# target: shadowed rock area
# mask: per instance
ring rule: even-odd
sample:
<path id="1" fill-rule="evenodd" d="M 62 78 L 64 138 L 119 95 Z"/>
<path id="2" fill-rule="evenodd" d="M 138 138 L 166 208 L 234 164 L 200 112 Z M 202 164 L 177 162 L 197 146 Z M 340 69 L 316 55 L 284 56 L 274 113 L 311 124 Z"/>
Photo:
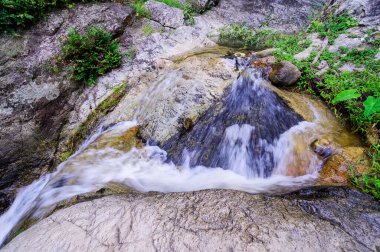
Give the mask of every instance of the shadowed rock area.
<path id="1" fill-rule="evenodd" d="M 216 190 L 187 193 L 153 194 L 142 194 L 132 193 L 127 195 L 109 196 L 88 202 L 81 203 L 59 211 L 46 218 L 19 235 L 10 243 L 4 247 L 3 251 L 31 250 L 36 251 L 66 250 L 87 251 L 289 251 L 375 251 L 375 245 L 380 243 L 380 205 L 361 193 L 347 188 L 323 188 L 319 189 L 307 189 L 282 197 L 272 197 L 261 195 L 253 195 L 241 192 Z M 368 225 L 368 219 L 373 220 Z"/>

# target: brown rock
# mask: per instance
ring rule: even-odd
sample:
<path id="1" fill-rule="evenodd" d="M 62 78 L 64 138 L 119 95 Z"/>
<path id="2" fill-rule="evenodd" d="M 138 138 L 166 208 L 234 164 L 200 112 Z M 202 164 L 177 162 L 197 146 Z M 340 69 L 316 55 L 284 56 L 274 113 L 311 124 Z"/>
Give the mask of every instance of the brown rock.
<path id="1" fill-rule="evenodd" d="M 293 84 L 298 80 L 301 75 L 301 73 L 296 66 L 291 63 L 291 62 L 284 61 L 273 65 L 272 70 L 269 75 L 269 78 L 274 85 L 279 86 L 290 86 Z"/>
<path id="2" fill-rule="evenodd" d="M 339 184 L 348 184 L 351 170 L 356 173 L 363 174 L 361 173 L 366 173 L 367 168 L 365 167 L 370 167 L 367 159 L 365 153 L 365 149 L 362 147 L 345 147 L 338 153 L 329 158 L 323 167 L 320 176 L 320 184 L 328 185 Z"/>

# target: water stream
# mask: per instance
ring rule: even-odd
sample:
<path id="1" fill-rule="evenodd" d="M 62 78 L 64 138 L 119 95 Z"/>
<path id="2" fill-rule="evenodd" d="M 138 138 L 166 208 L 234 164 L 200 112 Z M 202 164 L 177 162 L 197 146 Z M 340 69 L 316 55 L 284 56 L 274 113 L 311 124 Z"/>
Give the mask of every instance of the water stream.
<path id="1" fill-rule="evenodd" d="M 302 117 L 290 109 L 287 104 L 268 88 L 261 73 L 253 69 L 246 69 L 226 92 L 225 97 L 206 112 L 193 127 L 193 129 L 184 134 L 178 134 L 160 147 L 147 145 L 142 148 L 133 148 L 128 152 L 109 146 L 101 147 L 100 141 L 107 142 L 118 138 L 137 125 L 138 121 L 128 121 L 119 123 L 105 130 L 101 127 L 81 146 L 79 150 L 66 161 L 58 166 L 57 171 L 46 175 L 19 191 L 13 204 L 0 218 L 0 244 L 4 243 L 11 233 L 29 216 L 36 218 L 49 214 L 56 204 L 61 201 L 83 193 L 93 192 L 105 187 L 110 183 L 116 183 L 143 192 L 153 191 L 164 192 L 183 192 L 207 189 L 228 189 L 239 190 L 251 193 L 284 193 L 312 184 L 318 177 L 318 173 L 323 163 L 323 158 L 312 152 L 308 147 L 311 142 L 330 129 L 321 126 L 324 121 L 323 116 L 315 110 L 314 116 L 315 120 L 311 122 L 304 121 Z M 292 176 L 292 169 L 301 169 L 300 176 Z"/>

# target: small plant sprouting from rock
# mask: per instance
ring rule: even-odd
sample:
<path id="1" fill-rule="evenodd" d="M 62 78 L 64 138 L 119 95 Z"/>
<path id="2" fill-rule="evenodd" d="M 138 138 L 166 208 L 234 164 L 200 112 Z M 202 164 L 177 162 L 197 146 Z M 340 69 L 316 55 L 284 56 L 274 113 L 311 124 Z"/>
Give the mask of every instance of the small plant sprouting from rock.
<path id="1" fill-rule="evenodd" d="M 143 28 L 143 32 L 144 36 L 149 36 L 155 32 L 154 28 L 152 26 L 148 25 L 144 25 Z"/>
<path id="2" fill-rule="evenodd" d="M 97 27 L 93 27 L 88 29 L 86 33 L 82 35 L 76 29 L 70 29 L 67 39 L 63 45 L 61 60 L 72 65 L 72 74 L 74 79 L 83 82 L 88 85 L 92 86 L 96 84 L 97 77 L 101 76 L 122 64 L 122 56 L 119 50 L 119 43 L 115 40 L 112 39 L 112 35 L 103 29 Z"/>
<path id="3" fill-rule="evenodd" d="M 136 47 L 132 47 L 134 46 L 131 47 L 126 51 L 124 55 L 130 60 L 133 60 L 136 56 L 137 51 Z"/>
<path id="4" fill-rule="evenodd" d="M 191 4 L 187 1 L 184 5 L 183 7 L 184 23 L 187 25 L 193 25 L 195 24 L 195 20 L 194 18 L 196 15 L 196 13 L 194 9 L 193 9 Z"/>
<path id="5" fill-rule="evenodd" d="M 151 14 L 147 8 L 146 9 L 145 4 L 146 0 L 134 0 L 131 5 L 134 10 L 135 10 L 138 17 L 144 17 L 148 18 L 152 15 Z"/>

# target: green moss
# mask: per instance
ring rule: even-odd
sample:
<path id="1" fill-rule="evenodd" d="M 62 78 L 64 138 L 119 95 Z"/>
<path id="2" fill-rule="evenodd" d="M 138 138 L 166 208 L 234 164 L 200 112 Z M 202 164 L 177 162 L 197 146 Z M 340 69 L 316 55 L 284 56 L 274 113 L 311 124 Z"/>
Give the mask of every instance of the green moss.
<path id="1" fill-rule="evenodd" d="M 59 163 L 63 162 L 69 158 L 73 153 L 73 151 L 72 150 L 68 150 L 66 151 L 61 153 L 58 158 Z"/>
<path id="2" fill-rule="evenodd" d="M 96 125 L 100 118 L 107 114 L 114 109 L 125 94 L 126 90 L 127 82 L 123 82 L 120 86 L 114 88 L 112 94 L 102 102 L 98 106 L 88 117 L 86 121 L 71 135 L 66 146 L 66 149 L 62 152 L 57 161 L 60 163 L 64 161 L 73 154 L 78 147 L 85 139 L 89 135 Z"/>

